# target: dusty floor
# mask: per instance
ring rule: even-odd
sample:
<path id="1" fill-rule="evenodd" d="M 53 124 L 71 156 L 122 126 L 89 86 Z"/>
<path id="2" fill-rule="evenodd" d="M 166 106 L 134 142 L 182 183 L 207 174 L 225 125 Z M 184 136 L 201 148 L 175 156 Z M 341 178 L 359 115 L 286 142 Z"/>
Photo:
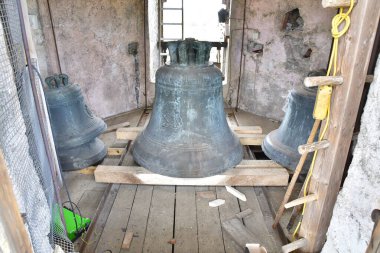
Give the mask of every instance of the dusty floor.
<path id="1" fill-rule="evenodd" d="M 280 248 L 286 236 L 283 232 L 272 230 L 273 215 L 280 203 L 285 191 L 285 187 L 238 187 L 236 188 L 247 195 L 247 202 L 242 202 L 231 195 L 222 187 L 204 187 L 129 185 L 116 185 L 96 183 L 92 173 L 80 171 L 63 173 L 73 202 L 77 203 L 83 215 L 92 219 L 96 217 L 96 224 L 89 237 L 89 241 L 78 239 L 76 243 L 77 249 L 86 252 L 209 252 L 244 252 L 221 227 L 222 222 L 232 217 L 237 213 L 248 208 L 253 209 L 253 214 L 243 219 L 245 225 L 253 234 L 258 235 L 258 240 L 267 247 L 268 252 L 280 252 Z M 235 114 L 236 123 L 240 125 L 258 125 L 263 128 L 263 132 L 267 133 L 278 127 L 278 123 L 241 111 Z M 143 125 L 148 115 L 139 110 L 121 115 L 107 121 L 108 125 L 113 125 L 129 121 L 131 126 Z M 106 158 L 102 164 L 116 164 L 131 165 L 134 161 L 129 153 L 123 158 L 116 156 Z M 115 139 L 115 132 L 109 132 L 100 137 L 110 147 L 126 147 L 127 143 L 120 142 Z M 121 245 L 126 231 L 132 231 L 134 235 L 131 246 L 128 251 L 121 249 Z M 216 208 L 209 207 L 208 202 L 216 198 L 222 198 L 226 200 L 225 204 Z M 289 213 L 287 213 L 282 222 L 282 227 L 286 226 Z M 171 239 L 175 239 L 175 244 L 168 243 Z M 66 199 L 63 193 L 62 197 Z"/>

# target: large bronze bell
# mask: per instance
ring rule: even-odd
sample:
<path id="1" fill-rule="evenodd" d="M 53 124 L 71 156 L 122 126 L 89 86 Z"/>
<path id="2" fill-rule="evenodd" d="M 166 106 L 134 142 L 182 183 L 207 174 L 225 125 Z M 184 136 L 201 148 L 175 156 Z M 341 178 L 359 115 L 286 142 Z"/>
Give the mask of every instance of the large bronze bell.
<path id="1" fill-rule="evenodd" d="M 262 149 L 267 156 L 281 165 L 290 169 L 295 170 L 301 155 L 298 152 L 298 146 L 306 143 L 314 122 L 313 117 L 313 111 L 316 94 L 316 89 L 301 88 L 296 90 L 292 90 L 288 95 L 287 108 L 284 118 L 279 128 L 269 133 L 265 138 L 262 145 Z M 311 161 L 311 156 L 308 156 L 302 171 L 303 174 L 307 172 L 309 166 Z"/>
<path id="2" fill-rule="evenodd" d="M 196 41 L 192 39 L 187 39 L 183 41 L 173 41 L 168 44 L 171 63 L 158 69 L 156 73 L 155 99 L 151 118 L 146 128 L 136 139 L 133 148 L 133 157 L 138 164 L 156 173 L 169 176 L 191 178 L 215 175 L 235 166 L 242 160 L 243 154 L 242 147 L 238 139 L 230 129 L 227 123 L 222 94 L 222 74 L 217 68 L 208 62 L 211 46 L 209 42 Z"/>
<path id="3" fill-rule="evenodd" d="M 72 170 L 84 168 L 97 163 L 103 159 L 106 155 L 106 149 L 104 144 L 101 140 L 97 138 L 106 129 L 106 125 L 103 120 L 93 115 L 85 103 L 80 87 L 78 85 L 69 83 L 68 76 L 63 74 L 48 77 L 45 80 L 47 87 L 45 87 L 45 94 L 50 117 L 55 146 L 62 170 Z"/>

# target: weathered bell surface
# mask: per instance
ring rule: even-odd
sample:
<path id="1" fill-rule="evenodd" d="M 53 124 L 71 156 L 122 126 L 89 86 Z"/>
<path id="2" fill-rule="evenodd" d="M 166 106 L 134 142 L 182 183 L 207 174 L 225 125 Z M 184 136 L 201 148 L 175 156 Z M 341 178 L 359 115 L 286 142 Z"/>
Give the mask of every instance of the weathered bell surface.
<path id="1" fill-rule="evenodd" d="M 312 117 L 315 100 L 316 90 L 303 88 L 304 89 L 293 90 L 289 93 L 286 112 L 283 120 L 279 128 L 269 133 L 265 138 L 262 145 L 262 148 L 264 152 L 270 159 L 275 161 L 281 165 L 290 169 L 295 170 L 296 167 L 301 156 L 298 152 L 298 146 L 306 143 L 314 123 L 313 116 Z M 311 156 L 308 156 L 302 171 L 303 174 L 307 172 L 311 161 Z"/>
<path id="2" fill-rule="evenodd" d="M 155 99 L 151 118 L 146 128 L 136 139 L 133 148 L 133 157 L 138 164 L 156 173 L 174 177 L 184 177 L 191 178 L 215 175 L 235 166 L 242 160 L 243 154 L 242 147 L 239 140 L 230 129 L 227 123 L 222 94 L 222 75 L 218 68 L 208 63 L 211 46 L 209 42 L 203 42 L 192 39 L 187 39 L 183 41 L 175 41 L 168 44 L 171 63 L 158 69 L 156 75 Z"/>
<path id="3" fill-rule="evenodd" d="M 57 153 L 61 166 L 62 170 L 70 170 L 81 169 L 99 162 L 106 156 L 106 149 L 104 144 L 101 140 L 97 138 L 106 128 L 106 124 L 99 118 L 93 115 L 85 103 L 81 90 L 79 86 L 68 82 L 68 76 L 63 74 L 46 77 L 47 88 L 45 86 L 45 95 L 50 116 L 53 135 Z"/>

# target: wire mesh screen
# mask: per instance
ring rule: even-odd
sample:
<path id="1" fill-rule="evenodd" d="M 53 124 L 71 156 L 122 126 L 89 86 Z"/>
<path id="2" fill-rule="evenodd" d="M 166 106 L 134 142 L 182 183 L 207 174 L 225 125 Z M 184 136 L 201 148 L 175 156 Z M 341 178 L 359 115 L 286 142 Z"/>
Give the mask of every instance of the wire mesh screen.
<path id="1" fill-rule="evenodd" d="M 64 228 L 57 208 L 52 179 L 37 113 L 25 60 L 24 49 L 16 0 L 0 0 L 0 130 L 0 147 L 3 152 L 12 182 L 17 201 L 21 212 L 35 252 L 52 252 L 55 244 L 59 245 L 67 252 L 73 252 L 73 245 L 66 236 Z"/>

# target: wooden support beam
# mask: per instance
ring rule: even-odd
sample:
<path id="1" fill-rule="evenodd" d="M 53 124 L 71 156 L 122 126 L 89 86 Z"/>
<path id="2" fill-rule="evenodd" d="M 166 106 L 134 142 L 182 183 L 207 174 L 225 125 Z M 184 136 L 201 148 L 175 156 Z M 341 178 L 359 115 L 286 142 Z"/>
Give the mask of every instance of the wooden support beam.
<path id="1" fill-rule="evenodd" d="M 334 86 L 343 84 L 343 77 L 341 76 L 315 76 L 311 77 L 306 77 L 304 80 L 304 85 L 307 87 L 314 87 L 319 86 L 330 85 Z"/>
<path id="2" fill-rule="evenodd" d="M 286 205 L 285 203 L 285 208 L 287 209 L 295 206 L 310 202 L 317 200 L 317 198 L 318 198 L 316 194 L 311 194 L 304 197 L 299 198 L 289 202 Z"/>
<path id="3" fill-rule="evenodd" d="M 112 156 L 119 156 L 125 153 L 126 149 L 124 148 L 108 148 L 107 153 L 107 155 Z"/>
<path id="4" fill-rule="evenodd" d="M 13 189 L 12 183 L 8 173 L 8 169 L 3 155 L 2 150 L 0 150 L 0 221 L 1 225 L 4 230 L 5 234 L 5 239 L 8 244 L 6 249 L 1 247 L 6 245 L 0 245 L 0 251 L 5 250 L 5 251 L 9 250 L 9 252 L 21 252 L 30 253 L 34 252 L 27 232 L 21 215 Z"/>
<path id="5" fill-rule="evenodd" d="M 243 145 L 249 145 L 260 146 L 262 143 L 266 135 L 264 134 L 237 134 L 238 138 L 240 139 L 240 143 Z"/>
<path id="6" fill-rule="evenodd" d="M 259 126 L 231 126 L 231 128 L 235 133 L 240 134 L 262 134 L 262 128 Z"/>
<path id="7" fill-rule="evenodd" d="M 144 128 L 142 127 L 129 127 L 127 128 L 118 128 L 116 132 L 116 138 L 120 140 L 135 140 L 138 135 Z"/>
<path id="8" fill-rule="evenodd" d="M 308 242 L 307 243 L 307 239 L 303 238 L 300 239 L 295 241 L 294 241 L 286 245 L 282 246 L 282 252 L 284 253 L 288 253 L 296 250 L 306 246 Z"/>
<path id="9" fill-rule="evenodd" d="M 330 122 L 326 136 L 330 143 L 330 148 L 319 151 L 316 159 L 314 171 L 310 181 L 310 192 L 318 194 L 318 200 L 307 204 L 299 234 L 299 236 L 308 239 L 308 244 L 300 250 L 303 252 L 320 252 L 326 239 L 326 233 L 329 226 L 334 206 L 338 193 L 350 145 L 357 114 L 367 73 L 369 61 L 371 56 L 374 41 L 380 16 L 380 1 L 368 0 L 360 0 L 353 9 L 351 16 L 351 25 L 346 35 L 340 39 L 339 44 L 338 61 L 337 72 L 343 76 L 344 80 L 344 84 L 336 87 L 332 95 Z"/>
<path id="10" fill-rule="evenodd" d="M 316 150 L 324 149 L 330 146 L 329 142 L 327 140 L 323 140 L 321 141 L 315 142 L 308 144 L 301 145 L 298 147 L 298 151 L 300 155 L 301 154 L 313 152 Z"/>
<path id="11" fill-rule="evenodd" d="M 289 175 L 286 169 L 281 167 L 272 167 L 272 161 L 268 161 L 269 166 L 267 168 L 263 162 L 260 160 L 257 166 L 254 165 L 250 167 L 244 166 L 240 167 L 238 166 L 223 173 L 223 174 L 202 178 L 177 178 L 165 176 L 153 173 L 142 167 L 134 166 L 113 166 L 99 165 L 94 173 L 96 182 L 111 183 L 134 184 L 165 185 L 177 185 L 216 186 L 224 186 L 228 185 L 233 186 L 287 186 Z M 251 160 L 255 162 L 259 160 Z"/>
<path id="12" fill-rule="evenodd" d="M 266 135 L 259 133 L 263 130 L 259 127 L 251 126 L 249 127 L 234 127 L 232 128 L 236 131 L 235 132 L 239 138 L 242 145 L 261 145 L 265 136 Z M 117 129 L 116 134 L 116 138 L 120 140 L 135 140 L 139 133 L 145 128 L 141 127 L 129 127 L 127 128 L 121 128 Z"/>
<path id="13" fill-rule="evenodd" d="M 350 5 L 350 0 L 322 0 L 322 4 L 323 8 L 334 8 L 345 7 L 349 7 Z M 358 1 L 354 0 L 354 4 L 355 3 Z"/>
<path id="14" fill-rule="evenodd" d="M 103 133 L 113 132 L 111 131 L 116 131 L 117 129 L 130 126 L 130 122 L 125 122 L 117 124 L 109 126 L 108 126 L 105 132 Z"/>

